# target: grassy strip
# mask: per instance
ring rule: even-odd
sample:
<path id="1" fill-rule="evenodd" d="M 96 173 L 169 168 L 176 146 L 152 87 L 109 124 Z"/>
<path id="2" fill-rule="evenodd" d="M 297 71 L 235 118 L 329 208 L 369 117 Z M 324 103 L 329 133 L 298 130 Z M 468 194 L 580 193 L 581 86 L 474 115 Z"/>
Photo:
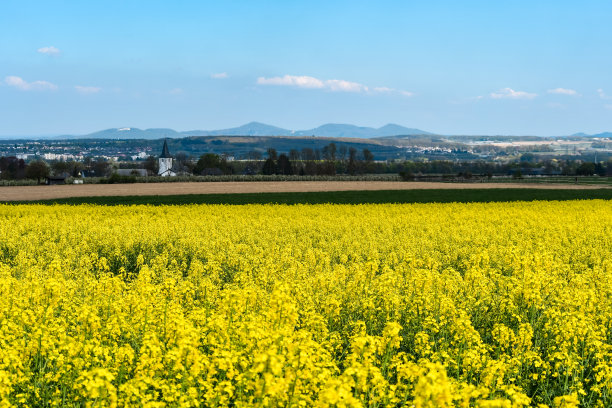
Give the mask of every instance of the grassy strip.
<path id="1" fill-rule="evenodd" d="M 18 204 L 35 203 L 48 205 L 53 204 L 64 204 L 133 205 L 140 204 L 163 205 L 200 204 L 231 204 L 235 205 L 250 204 L 267 204 L 271 203 L 286 204 L 321 204 L 325 203 L 342 204 L 397 203 L 424 203 L 475 202 L 529 201 L 538 200 L 612 199 L 612 189 L 574 190 L 552 189 L 434 189 L 430 190 L 390 190 L 368 191 L 312 192 L 255 193 L 233 194 L 200 194 L 157 196 L 124 196 L 82 197 L 24 202 L 4 202 L 8 204 Z"/>

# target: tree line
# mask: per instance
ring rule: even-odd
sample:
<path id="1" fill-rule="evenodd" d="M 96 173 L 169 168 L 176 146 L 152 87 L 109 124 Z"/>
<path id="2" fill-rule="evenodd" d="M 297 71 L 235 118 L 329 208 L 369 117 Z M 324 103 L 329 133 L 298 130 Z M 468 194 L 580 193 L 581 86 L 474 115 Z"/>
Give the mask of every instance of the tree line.
<path id="1" fill-rule="evenodd" d="M 502 162 L 482 160 L 421 160 L 382 162 L 374 160 L 374 156 L 369 149 L 358 149 L 332 143 L 320 149 L 304 148 L 300 150 L 293 149 L 280 153 L 269 147 L 265 153 L 254 151 L 249 153 L 246 160 L 234 161 L 227 156 L 210 153 L 203 154 L 197 160 L 184 153 L 177 154 L 174 158 L 174 170 L 180 174 L 209 175 L 241 174 L 248 175 L 262 174 L 267 175 L 321 175 L 332 176 L 338 174 L 354 175 L 361 174 L 399 174 L 407 180 L 421 175 L 456 175 L 468 178 L 472 175 L 521 175 L 538 174 L 581 176 L 597 175 L 602 176 L 612 176 L 612 159 L 605 162 L 594 160 L 590 161 L 571 158 L 559 159 L 544 159 L 532 153 L 525 153 L 517 160 Z M 13 156 L 0 158 L 0 179 L 8 180 L 31 179 L 40 182 L 50 175 L 73 177 L 109 177 L 115 168 L 145 168 L 150 175 L 156 175 L 158 170 L 158 159 L 152 156 L 141 162 L 112 163 L 103 158 L 88 157 L 83 161 L 51 161 L 35 160 L 28 162 Z"/>

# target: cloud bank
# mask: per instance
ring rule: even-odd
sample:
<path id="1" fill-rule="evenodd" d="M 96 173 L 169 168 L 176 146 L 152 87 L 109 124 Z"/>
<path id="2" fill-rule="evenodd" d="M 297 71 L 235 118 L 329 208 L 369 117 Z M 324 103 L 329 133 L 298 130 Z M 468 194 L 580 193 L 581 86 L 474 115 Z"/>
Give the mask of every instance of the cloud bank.
<path id="1" fill-rule="evenodd" d="M 578 92 L 572 89 L 560 88 L 557 88 L 553 89 L 549 89 L 547 92 L 550 94 L 555 94 L 573 96 L 578 96 Z"/>
<path id="2" fill-rule="evenodd" d="M 46 81 L 38 81 L 28 82 L 17 76 L 7 76 L 4 81 L 6 85 L 10 86 L 22 91 L 44 91 L 48 90 L 51 91 L 59 89 L 56 85 Z"/>
<path id="3" fill-rule="evenodd" d="M 538 95 L 534 93 L 530 93 L 522 91 L 516 91 L 510 88 L 504 88 L 496 92 L 490 93 L 490 97 L 494 99 L 532 99 Z"/>
<path id="4" fill-rule="evenodd" d="M 89 86 L 78 86 L 78 85 L 74 87 L 76 91 L 82 94 L 93 94 L 97 93 L 101 91 L 101 87 Z"/>
<path id="5" fill-rule="evenodd" d="M 53 46 L 49 46 L 47 47 L 43 47 L 38 49 L 37 52 L 48 55 L 53 56 L 59 55 L 60 54 L 60 50 L 57 48 Z"/>
<path id="6" fill-rule="evenodd" d="M 398 90 L 386 87 L 375 87 L 371 88 L 363 84 L 345 80 L 335 79 L 325 80 L 309 76 L 305 76 L 283 75 L 285 76 L 268 77 L 260 77 L 256 80 L 258 85 L 282 86 L 288 86 L 306 89 L 323 89 L 335 92 L 371 93 L 396 93 L 405 96 L 413 96 L 412 92 Z"/>

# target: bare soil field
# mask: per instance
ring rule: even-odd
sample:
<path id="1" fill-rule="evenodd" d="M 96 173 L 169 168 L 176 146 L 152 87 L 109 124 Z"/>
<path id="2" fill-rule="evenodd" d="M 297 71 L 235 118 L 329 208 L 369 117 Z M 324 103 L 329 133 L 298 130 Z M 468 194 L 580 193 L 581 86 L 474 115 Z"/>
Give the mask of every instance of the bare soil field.
<path id="1" fill-rule="evenodd" d="M 516 183 L 451 183 L 417 182 L 353 181 L 289 181 L 285 182 L 212 182 L 206 183 L 184 182 L 153 183 L 117 184 L 99 184 L 40 186 L 22 186 L 0 187 L 0 201 L 23 201 L 44 200 L 77 197 L 124 196 L 181 195 L 188 194 L 225 194 L 248 193 L 287 192 L 355 191 L 429 189 L 507 189 L 511 188 L 534 189 L 598 189 L 602 186 L 563 184 L 539 184 L 535 185 Z"/>

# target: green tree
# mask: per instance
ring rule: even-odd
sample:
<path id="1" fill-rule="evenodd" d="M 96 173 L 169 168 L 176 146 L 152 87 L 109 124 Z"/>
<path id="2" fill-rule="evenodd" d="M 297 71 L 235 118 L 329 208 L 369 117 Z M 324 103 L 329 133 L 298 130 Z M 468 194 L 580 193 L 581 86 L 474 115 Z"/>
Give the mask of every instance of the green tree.
<path id="1" fill-rule="evenodd" d="M 154 156 L 148 156 L 143 164 L 143 168 L 147 170 L 151 175 L 157 175 L 159 170 L 159 166 L 158 161 Z"/>
<path id="2" fill-rule="evenodd" d="M 272 148 L 268 148 L 267 150 L 268 158 L 274 160 L 274 161 L 277 160 L 278 156 L 276 149 Z"/>
<path id="3" fill-rule="evenodd" d="M 300 159 L 300 155 L 299 151 L 295 149 L 291 149 L 289 153 L 289 160 L 293 161 L 297 161 Z"/>
<path id="4" fill-rule="evenodd" d="M 370 173 L 374 171 L 373 167 L 374 161 L 374 156 L 370 150 L 368 149 L 363 149 L 362 154 L 363 154 L 363 158 L 365 162 L 365 171 L 366 173 Z"/>
<path id="5" fill-rule="evenodd" d="M 26 177 L 30 179 L 36 179 L 38 184 L 40 184 L 42 178 L 48 177 L 50 173 L 49 167 L 46 162 L 41 160 L 37 160 L 32 162 L 27 166 L 26 171 Z"/>
<path id="6" fill-rule="evenodd" d="M 350 147 L 349 150 L 349 160 L 347 168 L 347 172 L 352 175 L 355 175 L 357 171 L 357 151 L 354 147 Z"/>
<path id="7" fill-rule="evenodd" d="M 589 162 L 585 162 L 581 164 L 580 165 L 576 170 L 576 175 L 589 176 L 595 174 L 596 170 L 596 168 L 595 163 Z"/>
<path id="8" fill-rule="evenodd" d="M 213 153 L 206 153 L 200 157 L 194 168 L 194 173 L 198 174 L 217 175 L 224 174 L 228 174 L 232 173 L 232 168 L 227 162 L 225 158 Z"/>
<path id="9" fill-rule="evenodd" d="M 63 161 L 56 161 L 51 164 L 51 168 L 54 175 L 58 176 L 69 171 L 69 166 L 67 162 Z"/>
<path id="10" fill-rule="evenodd" d="M 287 175 L 291 175 L 295 173 L 294 172 L 292 164 L 289 158 L 286 154 L 282 154 L 278 157 L 277 164 L 277 170 L 279 174 Z"/>
<path id="11" fill-rule="evenodd" d="M 111 167 L 109 162 L 103 158 L 99 158 L 94 162 L 93 166 L 93 170 L 96 176 L 101 177 L 105 177 L 109 175 L 111 171 Z"/>
<path id="12" fill-rule="evenodd" d="M 263 175 L 269 175 L 276 174 L 277 172 L 277 168 L 276 164 L 272 158 L 268 158 L 264 163 L 262 170 Z"/>

